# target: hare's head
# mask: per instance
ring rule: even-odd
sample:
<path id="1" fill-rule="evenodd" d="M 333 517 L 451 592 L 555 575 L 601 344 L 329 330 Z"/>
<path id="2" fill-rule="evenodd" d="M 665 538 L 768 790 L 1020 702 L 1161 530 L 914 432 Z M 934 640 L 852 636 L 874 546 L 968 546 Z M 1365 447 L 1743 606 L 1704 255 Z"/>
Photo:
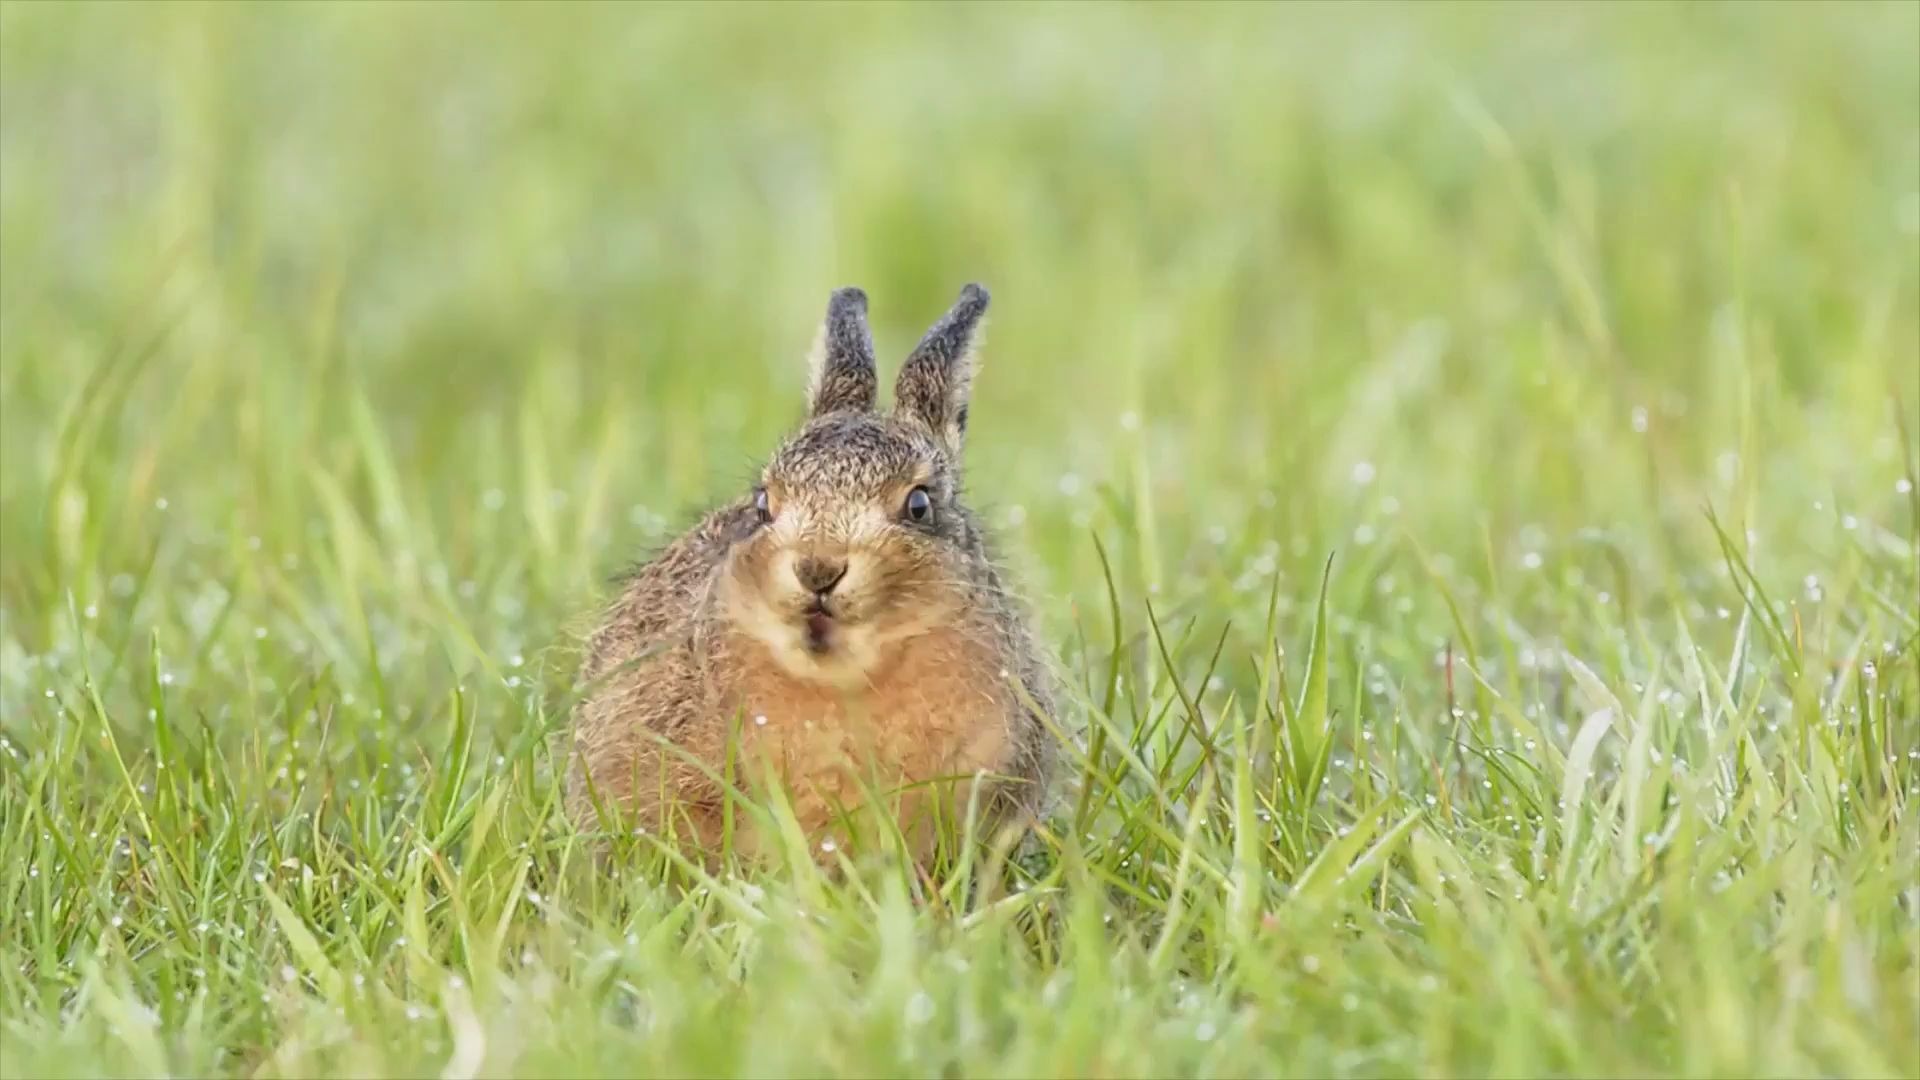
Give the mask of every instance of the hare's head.
<path id="1" fill-rule="evenodd" d="M 951 310 L 933 325 L 902 366 L 891 412 L 876 410 L 877 374 L 863 291 L 851 287 L 834 293 L 812 356 L 809 419 L 769 460 L 752 495 L 758 528 L 732 548 L 722 574 L 721 593 L 726 613 L 741 631 L 762 641 L 790 675 L 853 687 L 867 681 L 893 644 L 951 620 L 966 601 L 984 557 L 978 530 L 960 500 L 960 469 L 976 334 L 989 297 L 983 287 L 968 284 Z"/>

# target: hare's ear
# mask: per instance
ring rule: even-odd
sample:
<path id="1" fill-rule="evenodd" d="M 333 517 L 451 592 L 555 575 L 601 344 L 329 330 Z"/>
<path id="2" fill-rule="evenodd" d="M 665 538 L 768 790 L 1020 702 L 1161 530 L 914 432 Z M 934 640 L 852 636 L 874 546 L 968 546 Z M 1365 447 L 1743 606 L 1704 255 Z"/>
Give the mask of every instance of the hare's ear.
<path id="1" fill-rule="evenodd" d="M 987 290 L 978 284 L 967 284 L 954 305 L 926 334 L 903 365 L 895 391 L 897 415 L 923 423 L 957 455 L 964 439 L 979 325 L 990 300 Z"/>
<path id="2" fill-rule="evenodd" d="M 809 398 L 811 415 L 817 416 L 836 411 L 866 412 L 872 409 L 878 389 L 873 343 L 866 318 L 867 296 L 858 287 L 846 287 L 833 292 L 822 326 L 811 353 Z"/>

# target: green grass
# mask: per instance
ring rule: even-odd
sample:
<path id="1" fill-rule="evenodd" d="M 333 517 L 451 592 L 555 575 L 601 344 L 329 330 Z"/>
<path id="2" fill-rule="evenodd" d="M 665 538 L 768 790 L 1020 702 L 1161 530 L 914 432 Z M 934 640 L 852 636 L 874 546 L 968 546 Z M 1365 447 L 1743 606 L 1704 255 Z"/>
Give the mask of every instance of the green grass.
<path id="1" fill-rule="evenodd" d="M 98 8 L 0 4 L 0 1075 L 853 1075 L 1920 1075 L 1920 9 L 1915 6 L 1454 8 Z M 1059 719 L 1079 747 L 1051 836 L 1007 867 L 978 862 L 932 893 L 883 860 L 835 878 L 779 867 L 674 883 L 643 838 L 603 865 L 556 808 L 576 638 L 611 574 L 748 479 L 801 407 L 802 356 L 831 287 L 864 284 L 890 359 L 972 278 L 997 296 L 970 447 L 970 482 L 1074 687 Z"/>

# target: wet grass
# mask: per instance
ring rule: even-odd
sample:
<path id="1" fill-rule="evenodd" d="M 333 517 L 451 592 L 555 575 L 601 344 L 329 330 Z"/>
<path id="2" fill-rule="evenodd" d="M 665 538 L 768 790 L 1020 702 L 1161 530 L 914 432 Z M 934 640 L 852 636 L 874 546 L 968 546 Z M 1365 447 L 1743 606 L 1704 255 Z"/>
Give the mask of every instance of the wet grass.
<path id="1" fill-rule="evenodd" d="M 6 1075 L 1197 1075 L 1920 1074 L 1920 545 L 1920 28 L 1915 7 L 1320 9 L 82 8 L 0 8 L 0 1069 Z M 866 285 L 883 354 L 896 359 L 966 279 L 997 297 L 969 452 L 970 481 L 1068 674 L 1075 777 L 1045 838 L 1008 865 L 976 860 L 929 887 L 883 859 L 835 879 L 787 867 L 675 883 L 644 836 L 601 869 L 557 808 L 574 639 L 609 575 L 748 478 L 800 410 L 803 352 L 830 287 Z"/>

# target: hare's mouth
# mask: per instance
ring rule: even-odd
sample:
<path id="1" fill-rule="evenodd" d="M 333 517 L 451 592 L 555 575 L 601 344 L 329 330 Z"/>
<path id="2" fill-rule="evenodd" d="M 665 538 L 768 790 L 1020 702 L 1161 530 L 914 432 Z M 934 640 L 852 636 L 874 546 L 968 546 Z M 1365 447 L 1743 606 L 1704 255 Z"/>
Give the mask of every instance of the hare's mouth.
<path id="1" fill-rule="evenodd" d="M 882 653 L 886 644 L 865 612 L 838 598 L 810 598 L 779 613 L 772 620 L 762 617 L 743 627 L 767 647 L 772 659 L 788 675 L 808 683 L 835 687 L 846 693 L 870 686 L 883 659 Z"/>
<path id="2" fill-rule="evenodd" d="M 837 623 L 833 613 L 823 604 L 817 602 L 809 607 L 804 619 L 806 645 L 809 652 L 819 655 L 829 652 L 833 646 Z"/>

